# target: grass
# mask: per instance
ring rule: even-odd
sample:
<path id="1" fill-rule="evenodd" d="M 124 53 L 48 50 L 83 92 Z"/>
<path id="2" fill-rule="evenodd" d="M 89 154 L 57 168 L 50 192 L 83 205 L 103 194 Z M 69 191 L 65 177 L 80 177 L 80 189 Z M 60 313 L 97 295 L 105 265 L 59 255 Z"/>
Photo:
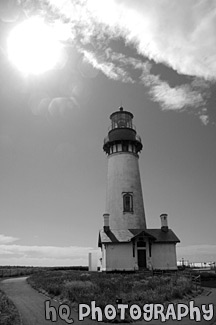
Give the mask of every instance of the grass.
<path id="1" fill-rule="evenodd" d="M 20 325 L 21 323 L 20 319 L 19 314 L 16 308 L 10 299 L 8 299 L 4 292 L 0 290 L 0 325 Z"/>
<path id="2" fill-rule="evenodd" d="M 5 265 L 7 266 L 0 266 L 0 278 L 14 277 L 23 276 L 27 276 L 34 273 L 42 271 L 53 270 L 81 270 L 85 271 L 88 270 L 88 267 L 83 266 L 79 266 L 61 267 L 38 267 L 18 266 L 9 266 Z"/>
<path id="3" fill-rule="evenodd" d="M 29 275 L 33 273 L 34 269 L 35 268 L 25 267 L 21 267 L 5 266 L 1 266 L 0 269 L 0 278 L 14 277 L 21 276 Z"/>
<path id="4" fill-rule="evenodd" d="M 94 299 L 96 301 L 96 305 L 104 309 L 105 305 L 110 304 L 117 306 L 117 299 L 121 299 L 122 303 L 129 304 L 137 304 L 141 306 L 147 303 L 165 303 L 177 299 L 182 299 L 184 296 L 192 293 L 192 285 L 190 280 L 186 277 L 177 275 L 161 276 L 146 276 L 141 273 L 128 274 L 120 273 L 116 274 L 91 272 L 71 271 L 47 271 L 34 274 L 27 281 L 36 289 L 47 294 L 52 297 L 57 296 L 62 302 L 66 302 L 73 306 L 77 306 L 78 303 L 90 304 Z"/>

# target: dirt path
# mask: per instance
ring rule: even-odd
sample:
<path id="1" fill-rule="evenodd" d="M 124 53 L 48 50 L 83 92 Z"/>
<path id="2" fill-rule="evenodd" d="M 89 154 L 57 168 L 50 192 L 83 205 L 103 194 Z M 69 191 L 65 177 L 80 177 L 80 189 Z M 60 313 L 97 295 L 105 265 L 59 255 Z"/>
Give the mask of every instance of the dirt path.
<path id="1" fill-rule="evenodd" d="M 1 282 L 1 288 L 14 303 L 20 313 L 23 325 L 45 325 L 53 323 L 45 319 L 45 313 L 44 302 L 47 298 L 30 287 L 26 281 L 26 277 L 21 277 L 23 278 L 18 278 L 8 279 Z M 65 321 L 60 320 L 54 324 L 62 325 L 66 325 Z M 53 306 L 58 304 L 52 302 Z"/>
<path id="2" fill-rule="evenodd" d="M 26 281 L 27 277 L 21 277 L 19 278 L 15 278 L 3 280 L 0 284 L 0 287 L 6 294 L 14 303 L 18 310 L 21 316 L 22 321 L 22 325 L 49 325 L 53 324 L 60 325 L 66 325 L 67 323 L 66 321 L 59 318 L 54 322 L 45 319 L 45 310 L 44 301 L 49 300 L 51 306 L 55 306 L 58 310 L 59 304 L 55 301 L 51 300 L 42 294 L 39 293 L 30 286 Z M 94 325 L 99 323 L 86 319 L 80 323 L 77 319 L 77 313 L 72 312 L 69 318 L 74 320 L 73 324 L 90 324 Z"/>

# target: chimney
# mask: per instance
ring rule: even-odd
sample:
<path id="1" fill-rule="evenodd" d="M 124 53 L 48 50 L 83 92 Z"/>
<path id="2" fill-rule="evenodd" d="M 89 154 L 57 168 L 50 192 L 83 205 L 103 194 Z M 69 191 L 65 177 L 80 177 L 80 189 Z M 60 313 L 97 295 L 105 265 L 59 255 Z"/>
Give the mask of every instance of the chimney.
<path id="1" fill-rule="evenodd" d="M 103 215 L 104 221 L 104 228 L 103 226 L 104 232 L 108 232 L 110 230 L 109 223 L 109 214 L 108 213 L 104 213 Z"/>
<path id="2" fill-rule="evenodd" d="M 160 216 L 161 220 L 161 230 L 165 232 L 168 232 L 168 223 L 167 219 L 168 215 L 164 213 L 165 214 L 161 214 Z"/>

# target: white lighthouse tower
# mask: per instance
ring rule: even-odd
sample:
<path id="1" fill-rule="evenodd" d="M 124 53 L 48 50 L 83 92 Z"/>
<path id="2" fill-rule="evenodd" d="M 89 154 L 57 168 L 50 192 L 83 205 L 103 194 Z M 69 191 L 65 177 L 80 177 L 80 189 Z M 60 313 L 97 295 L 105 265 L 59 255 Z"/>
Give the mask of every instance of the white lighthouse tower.
<path id="1" fill-rule="evenodd" d="M 140 152 L 142 148 L 141 138 L 137 134 L 134 125 L 132 124 L 133 114 L 124 110 L 121 106 L 119 110 L 110 115 L 111 123 L 111 127 L 106 138 L 105 137 L 103 149 L 108 156 L 107 194 L 106 201 L 106 210 L 109 215 L 109 224 L 111 229 L 135 229 L 146 228 L 146 224 L 143 200 L 142 191 L 138 161 Z"/>
<path id="2" fill-rule="evenodd" d="M 139 168 L 139 154 L 142 149 L 141 139 L 138 135 L 133 124 L 133 114 L 121 108 L 110 115 L 111 125 L 109 129 L 108 134 L 104 141 L 103 149 L 107 155 L 108 161 L 107 187 L 106 204 L 106 213 L 103 215 L 104 219 L 104 228 L 100 231 L 98 244 L 102 251 L 102 270 L 106 271 L 123 270 L 132 271 L 144 268 L 167 269 L 177 269 L 176 256 L 176 243 L 180 241 L 168 226 L 166 213 L 161 215 L 161 220 L 162 224 L 160 229 L 147 229 Z"/>

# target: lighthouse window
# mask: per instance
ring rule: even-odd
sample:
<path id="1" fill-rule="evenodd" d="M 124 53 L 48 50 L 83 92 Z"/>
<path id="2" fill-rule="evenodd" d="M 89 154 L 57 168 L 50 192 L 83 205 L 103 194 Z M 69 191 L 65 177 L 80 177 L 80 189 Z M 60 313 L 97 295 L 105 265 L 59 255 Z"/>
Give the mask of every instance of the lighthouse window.
<path id="1" fill-rule="evenodd" d="M 123 197 L 123 206 L 124 212 L 133 212 L 133 199 L 132 195 L 127 193 L 128 194 L 124 194 Z"/>

